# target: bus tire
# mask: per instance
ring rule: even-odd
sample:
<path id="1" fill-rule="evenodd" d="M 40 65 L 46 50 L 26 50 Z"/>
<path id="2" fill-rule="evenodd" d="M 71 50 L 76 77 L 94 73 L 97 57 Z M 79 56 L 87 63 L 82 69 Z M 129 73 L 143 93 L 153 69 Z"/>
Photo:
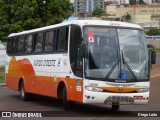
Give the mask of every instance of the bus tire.
<path id="1" fill-rule="evenodd" d="M 25 101 L 29 100 L 30 96 L 30 94 L 25 92 L 24 84 L 23 80 L 20 84 L 20 95 L 22 100 Z"/>
<path id="2" fill-rule="evenodd" d="M 114 103 L 112 106 L 112 110 L 115 111 L 119 110 L 120 105 L 116 105 Z"/>
<path id="3" fill-rule="evenodd" d="M 72 108 L 73 102 L 67 100 L 67 91 L 65 85 L 63 88 L 63 105 L 64 109 L 68 110 Z"/>

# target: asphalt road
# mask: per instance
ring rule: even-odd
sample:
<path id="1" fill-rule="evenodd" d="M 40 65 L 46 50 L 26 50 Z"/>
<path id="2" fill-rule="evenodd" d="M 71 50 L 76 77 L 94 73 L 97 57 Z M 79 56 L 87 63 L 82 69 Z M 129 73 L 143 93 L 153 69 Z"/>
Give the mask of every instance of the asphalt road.
<path id="1" fill-rule="evenodd" d="M 1 112 L 6 111 L 36 111 L 50 111 L 46 113 L 43 114 L 45 114 L 56 116 L 58 116 L 53 118 L 56 119 L 60 119 L 56 117 L 64 117 L 64 118 L 69 120 L 74 119 L 72 116 L 76 117 L 76 120 L 81 119 L 79 118 L 84 117 L 83 119 L 87 119 L 93 120 L 97 119 L 98 120 L 102 120 L 106 118 L 106 117 L 110 117 L 112 119 L 116 119 L 123 120 L 126 118 L 123 117 L 130 117 L 126 119 L 134 119 L 133 116 L 138 116 L 138 113 L 133 111 L 140 111 L 140 113 L 144 111 L 150 111 L 146 114 L 153 113 L 155 112 L 153 111 L 159 111 L 158 115 L 160 115 L 160 101 L 159 103 L 160 97 L 159 93 L 160 89 L 160 81 L 159 77 L 156 77 L 151 80 L 151 87 L 149 103 L 146 105 L 124 105 L 120 106 L 120 110 L 117 112 L 112 112 L 111 110 L 111 106 L 107 105 L 87 105 L 75 104 L 72 111 L 67 111 L 63 109 L 62 102 L 58 100 L 51 98 L 39 96 L 36 96 L 34 100 L 25 102 L 20 99 L 20 97 L 19 92 L 15 91 L 9 89 L 4 86 L 0 86 L 0 110 Z M 158 117 L 148 117 L 149 120 L 156 119 L 158 119 Z M 41 118 L 44 119 L 51 119 L 51 117 L 46 117 L 48 118 Z M 16 120 L 18 119 L 16 118 L 12 118 Z"/>

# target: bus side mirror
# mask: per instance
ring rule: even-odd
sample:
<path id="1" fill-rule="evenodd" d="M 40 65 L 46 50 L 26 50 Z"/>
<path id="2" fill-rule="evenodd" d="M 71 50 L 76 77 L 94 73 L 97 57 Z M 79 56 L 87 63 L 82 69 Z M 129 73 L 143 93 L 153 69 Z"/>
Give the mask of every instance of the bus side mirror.
<path id="1" fill-rule="evenodd" d="M 149 44 L 148 45 L 149 56 L 150 62 L 151 64 L 155 64 L 156 62 L 156 53 L 153 46 Z"/>
<path id="2" fill-rule="evenodd" d="M 153 51 L 151 51 L 151 62 L 152 64 L 156 64 L 156 53 L 153 49 Z"/>

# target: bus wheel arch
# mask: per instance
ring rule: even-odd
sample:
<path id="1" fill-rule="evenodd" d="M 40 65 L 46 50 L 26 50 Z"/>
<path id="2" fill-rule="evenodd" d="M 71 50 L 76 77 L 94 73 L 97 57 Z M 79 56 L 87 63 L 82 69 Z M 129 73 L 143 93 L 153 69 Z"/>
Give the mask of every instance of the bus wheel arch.
<path id="1" fill-rule="evenodd" d="M 25 84 L 23 78 L 20 78 L 19 83 L 19 87 L 20 95 L 22 100 L 25 101 L 29 100 L 30 96 L 30 94 L 25 92 Z"/>
<path id="2" fill-rule="evenodd" d="M 68 91 L 67 93 L 67 88 L 64 82 L 61 81 L 58 86 L 57 92 L 57 96 L 60 100 L 61 98 L 63 102 L 63 104 L 64 109 L 68 110 L 66 109 L 71 109 L 73 104 L 73 102 L 72 101 L 68 101 L 67 97 Z"/>
<path id="3" fill-rule="evenodd" d="M 57 93 L 57 98 L 59 99 L 63 99 L 63 88 L 65 85 L 66 84 L 62 81 L 58 84 Z"/>
<path id="4" fill-rule="evenodd" d="M 25 81 L 23 80 L 22 76 L 19 80 L 18 85 L 18 89 L 20 92 L 21 83 Z"/>

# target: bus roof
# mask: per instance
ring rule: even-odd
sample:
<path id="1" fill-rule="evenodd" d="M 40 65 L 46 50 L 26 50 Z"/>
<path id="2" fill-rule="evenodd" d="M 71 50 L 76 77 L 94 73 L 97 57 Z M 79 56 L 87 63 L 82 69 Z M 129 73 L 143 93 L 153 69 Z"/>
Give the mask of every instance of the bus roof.
<path id="1" fill-rule="evenodd" d="M 51 29 L 64 26 L 72 24 L 75 24 L 81 26 L 81 27 L 85 25 L 93 25 L 106 26 L 104 25 L 109 26 L 116 26 L 123 27 L 134 28 L 143 29 L 141 26 L 134 24 L 124 22 L 114 21 L 98 20 L 75 20 L 67 22 L 66 22 L 53 25 L 48 26 L 35 29 L 25 31 L 17 33 L 13 33 L 8 36 L 9 37 L 10 37 L 26 34 L 33 33 L 37 32 Z"/>

